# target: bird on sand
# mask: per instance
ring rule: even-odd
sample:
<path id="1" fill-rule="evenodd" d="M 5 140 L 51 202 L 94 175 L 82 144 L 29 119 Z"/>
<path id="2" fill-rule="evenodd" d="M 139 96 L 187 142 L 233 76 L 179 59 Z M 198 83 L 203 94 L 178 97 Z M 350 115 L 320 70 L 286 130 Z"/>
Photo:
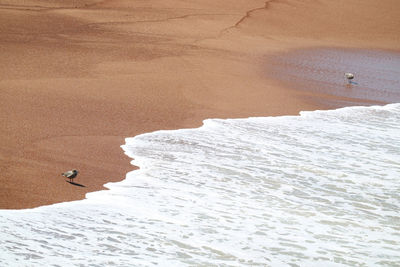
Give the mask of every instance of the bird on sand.
<path id="1" fill-rule="evenodd" d="M 78 171 L 74 169 L 75 170 L 68 171 L 61 174 L 61 175 L 70 179 L 70 181 L 71 183 L 73 179 L 78 175 Z"/>
<path id="2" fill-rule="evenodd" d="M 354 74 L 352 73 L 345 73 L 344 75 L 345 77 L 348 81 L 348 83 L 351 83 L 351 80 L 354 79 Z"/>

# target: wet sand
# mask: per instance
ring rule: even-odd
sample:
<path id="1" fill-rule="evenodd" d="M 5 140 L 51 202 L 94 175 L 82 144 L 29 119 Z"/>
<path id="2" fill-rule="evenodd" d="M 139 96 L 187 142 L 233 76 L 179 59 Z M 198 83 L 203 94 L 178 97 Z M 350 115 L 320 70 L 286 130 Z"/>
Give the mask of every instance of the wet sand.
<path id="1" fill-rule="evenodd" d="M 379 76 L 387 63 L 398 64 L 400 45 L 400 4 L 394 0 L 378 1 L 291 1 L 189 1 L 88 1 L 16 1 L 0 0 L 0 107 L 1 129 L 0 168 L 1 173 L 0 208 L 13 209 L 28 208 L 84 198 L 87 192 L 102 190 L 105 183 L 123 180 L 126 173 L 134 168 L 120 147 L 124 142 L 124 138 L 150 131 L 200 126 L 203 119 L 296 114 L 302 110 L 328 109 L 357 104 L 379 104 L 400 101 L 396 75 L 390 75 L 375 83 L 347 88 L 340 73 L 340 58 L 346 58 L 349 53 L 354 57 L 360 77 L 369 78 Z M 383 67 L 367 68 L 370 53 L 388 58 Z M 65 182 L 60 173 L 74 168 L 81 171 L 75 181 L 79 186 Z M 382 92 L 382 86 L 391 89 L 389 98 Z M 313 73 L 319 73 L 310 81 L 308 77 Z M 354 66 L 345 60 L 347 67 Z"/>
<path id="2" fill-rule="evenodd" d="M 321 94 L 330 95 L 334 97 L 353 99 L 346 105 L 350 105 L 355 101 L 363 105 L 369 105 L 371 102 L 384 103 L 400 102 L 400 52 L 380 50 L 356 49 L 345 49 L 341 48 L 323 47 L 325 48 L 295 49 L 289 52 L 279 53 L 266 57 L 265 62 L 266 76 L 279 81 L 287 87 L 298 90 L 315 94 Z M 355 78 L 349 82 L 344 76 L 344 70 L 349 71 L 355 75 Z M 342 80 L 337 78 L 342 76 Z"/>

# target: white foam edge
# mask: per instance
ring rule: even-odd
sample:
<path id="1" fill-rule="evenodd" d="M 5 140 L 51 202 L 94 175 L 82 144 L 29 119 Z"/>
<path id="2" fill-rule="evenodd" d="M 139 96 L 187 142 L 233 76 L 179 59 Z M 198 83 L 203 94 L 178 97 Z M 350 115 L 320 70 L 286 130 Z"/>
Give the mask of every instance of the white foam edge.
<path id="1" fill-rule="evenodd" d="M 124 151 L 127 156 L 133 159 L 130 163 L 138 168 L 127 173 L 124 179 L 118 182 L 110 182 L 103 185 L 103 186 L 109 190 L 101 190 L 86 193 L 85 199 L 63 202 L 26 209 L 0 209 L 0 211 L 5 213 L 22 212 L 36 212 L 57 207 L 65 207 L 74 205 L 81 201 L 89 201 L 94 204 L 96 201 L 104 200 L 104 195 L 108 193 L 111 190 L 118 190 L 118 183 L 123 183 L 127 178 L 129 174 L 140 175 L 140 172 L 148 170 L 151 166 L 142 158 L 129 152 L 124 148 L 128 146 L 128 143 L 138 142 L 138 138 L 148 135 L 177 132 L 188 132 L 200 129 L 208 129 L 217 128 L 217 121 L 230 121 L 251 120 L 251 121 L 268 118 L 273 120 L 278 119 L 301 117 L 306 118 L 314 114 L 322 114 L 336 112 L 344 113 L 367 108 L 373 108 L 379 110 L 393 110 L 400 109 L 400 103 L 390 103 L 392 104 L 365 106 L 352 106 L 329 110 L 300 111 L 298 115 L 288 115 L 278 116 L 258 117 L 236 118 L 219 119 L 221 118 L 211 118 L 203 120 L 201 127 L 168 130 L 158 130 L 151 132 L 145 133 L 132 137 L 125 138 L 125 144 L 120 146 Z"/>

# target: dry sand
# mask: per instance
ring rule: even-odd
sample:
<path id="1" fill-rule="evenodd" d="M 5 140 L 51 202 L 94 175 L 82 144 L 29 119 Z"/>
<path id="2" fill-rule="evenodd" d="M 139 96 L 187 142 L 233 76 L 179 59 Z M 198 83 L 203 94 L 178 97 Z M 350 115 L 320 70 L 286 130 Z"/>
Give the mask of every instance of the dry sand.
<path id="1" fill-rule="evenodd" d="M 340 57 L 341 49 L 362 49 L 368 51 L 382 51 L 398 57 L 400 49 L 400 2 L 396 0 L 335 0 L 284 0 L 259 1 L 255 0 L 198 0 L 193 1 L 165 0 L 134 1 L 126 0 L 66 0 L 62 1 L 42 0 L 0 0 L 0 108 L 1 128 L 0 165 L 1 169 L 0 208 L 12 209 L 27 208 L 84 198 L 87 192 L 104 189 L 103 184 L 123 180 L 127 171 L 134 169 L 120 147 L 126 138 L 149 131 L 200 126 L 203 119 L 216 117 L 220 118 L 296 114 L 301 110 L 327 109 L 362 103 L 372 104 L 389 102 L 360 92 L 355 95 L 333 94 L 329 91 L 307 90 L 317 84 L 298 81 L 303 78 L 307 82 L 307 73 L 299 69 L 298 79 L 293 82 L 280 79 L 291 66 L 283 64 L 280 58 L 290 57 L 306 48 L 311 54 L 314 49 L 335 49 Z M 81 172 L 74 181 L 86 187 L 75 186 L 65 182 L 60 173 L 73 168 Z M 343 84 L 339 83 L 330 88 L 343 90 Z M 318 71 L 319 62 L 310 65 Z M 400 101 L 398 93 L 391 101 Z M 282 75 L 270 75 L 276 70 Z M 309 60 L 321 61 L 320 56 Z M 322 58 L 329 63 L 330 57 Z"/>

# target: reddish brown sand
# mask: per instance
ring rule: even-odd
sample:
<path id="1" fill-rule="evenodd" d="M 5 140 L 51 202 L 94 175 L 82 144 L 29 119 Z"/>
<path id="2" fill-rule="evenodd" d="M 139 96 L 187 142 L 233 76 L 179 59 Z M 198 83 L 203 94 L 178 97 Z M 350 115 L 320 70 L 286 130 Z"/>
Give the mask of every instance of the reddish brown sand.
<path id="1" fill-rule="evenodd" d="M 281 0 L 262 1 L 254 0 L 150 0 L 146 1 L 114 0 L 99 1 L 95 0 L 0 0 L 0 119 L 0 165 L 1 169 L 0 208 L 14 209 L 27 208 L 84 198 L 87 192 L 104 189 L 103 184 L 123 180 L 127 171 L 134 169 L 120 147 L 124 142 L 124 138 L 159 129 L 171 129 L 200 126 L 203 119 L 216 117 L 220 118 L 296 114 L 301 110 L 325 109 L 360 103 L 349 96 L 298 88 L 300 83 L 283 82 L 268 74 L 277 63 L 269 57 L 303 49 L 323 48 L 382 49 L 397 55 L 400 48 L 400 1 L 396 0 Z M 79 186 L 66 183 L 60 173 L 74 168 L 81 171 L 75 181 Z M 372 97 L 363 97 L 361 103 L 384 103 Z"/>

